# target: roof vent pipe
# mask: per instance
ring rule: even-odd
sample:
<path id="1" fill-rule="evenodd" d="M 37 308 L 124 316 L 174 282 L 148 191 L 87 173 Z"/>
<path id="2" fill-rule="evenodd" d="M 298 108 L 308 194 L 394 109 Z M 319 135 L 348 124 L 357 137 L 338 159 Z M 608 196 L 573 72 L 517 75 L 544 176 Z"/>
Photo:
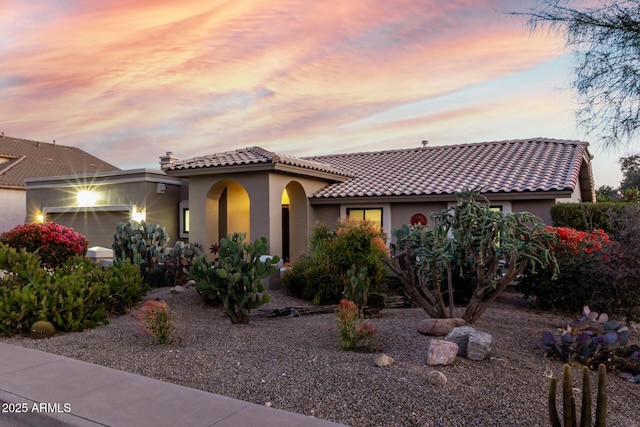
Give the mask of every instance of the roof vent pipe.
<path id="1" fill-rule="evenodd" d="M 428 140 L 422 140 L 422 144 L 423 148 L 427 146 L 428 142 Z"/>

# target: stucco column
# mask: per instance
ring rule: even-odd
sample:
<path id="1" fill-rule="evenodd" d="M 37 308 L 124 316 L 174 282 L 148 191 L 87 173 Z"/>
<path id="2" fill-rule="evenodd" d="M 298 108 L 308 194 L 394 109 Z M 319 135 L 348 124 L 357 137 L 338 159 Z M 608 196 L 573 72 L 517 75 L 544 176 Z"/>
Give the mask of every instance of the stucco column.
<path id="1" fill-rule="evenodd" d="M 264 236 L 268 239 L 268 253 L 271 255 L 280 255 L 272 252 L 275 250 L 279 252 L 279 248 L 281 248 L 281 217 L 281 194 L 274 194 L 278 192 L 272 188 L 269 176 L 265 174 L 258 179 L 254 180 L 246 187 L 249 194 L 251 206 L 250 214 L 251 236 L 252 241 Z"/>
<path id="2" fill-rule="evenodd" d="M 210 182 L 201 179 L 191 178 L 189 182 L 189 212 L 190 218 L 189 243 L 198 243 L 202 245 L 206 253 L 208 253 L 208 248 L 213 242 L 208 239 L 206 233 L 206 229 L 207 195 L 210 188 Z"/>

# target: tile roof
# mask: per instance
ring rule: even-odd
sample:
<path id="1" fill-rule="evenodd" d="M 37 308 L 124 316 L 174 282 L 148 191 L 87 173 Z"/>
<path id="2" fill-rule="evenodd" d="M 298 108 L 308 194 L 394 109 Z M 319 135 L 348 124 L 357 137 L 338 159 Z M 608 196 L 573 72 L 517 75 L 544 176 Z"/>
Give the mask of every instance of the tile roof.
<path id="1" fill-rule="evenodd" d="M 310 199 L 359 197 L 431 195 L 450 195 L 463 189 L 479 188 L 486 193 L 503 193 L 572 190 L 576 188 L 584 156 L 589 156 L 587 149 L 589 143 L 581 141 L 536 138 L 532 139 L 498 141 L 457 145 L 425 147 L 387 151 L 307 157 L 306 160 L 328 164 L 336 168 L 352 172 L 356 176 L 344 182 L 333 183 L 311 195 Z M 587 189 L 587 194 L 594 194 L 592 189 Z"/>
<path id="2" fill-rule="evenodd" d="M 238 166 L 256 164 L 282 164 L 292 166 L 344 176 L 352 176 L 351 174 L 333 165 L 317 161 L 276 153 L 257 147 L 249 147 L 247 148 L 177 161 L 163 166 L 163 171 L 173 171 L 193 169 L 200 169 L 230 166 Z"/>
<path id="3" fill-rule="evenodd" d="M 81 174 L 119 170 L 120 169 L 78 148 L 48 143 L 8 137 L 3 134 L 0 138 L 0 187 L 9 188 L 25 188 L 25 179 L 29 178 Z"/>

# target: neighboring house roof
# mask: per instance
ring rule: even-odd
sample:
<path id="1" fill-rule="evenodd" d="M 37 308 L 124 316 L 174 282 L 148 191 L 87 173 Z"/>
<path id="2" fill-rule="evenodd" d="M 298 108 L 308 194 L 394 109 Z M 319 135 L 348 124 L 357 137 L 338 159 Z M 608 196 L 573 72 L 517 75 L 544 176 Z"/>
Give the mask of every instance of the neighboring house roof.
<path id="1" fill-rule="evenodd" d="M 353 175 L 345 171 L 330 164 L 312 160 L 276 153 L 257 147 L 248 147 L 248 148 L 209 155 L 174 162 L 163 166 L 163 171 L 174 171 L 199 170 L 250 165 L 279 165 L 290 166 L 307 170 L 323 172 L 344 177 L 349 177 Z"/>
<path id="2" fill-rule="evenodd" d="M 308 157 L 307 160 L 329 164 L 340 169 L 349 171 L 356 176 L 346 181 L 329 185 L 310 196 L 311 200 L 360 197 L 417 196 L 451 195 L 460 190 L 478 188 L 484 193 L 504 193 L 572 191 L 580 184 L 582 201 L 596 201 L 587 142 L 536 138 L 534 139 L 498 141 L 457 145 L 426 147 L 385 151 Z"/>
<path id="3" fill-rule="evenodd" d="M 25 179 L 29 178 L 92 173 L 120 170 L 120 169 L 78 148 L 49 143 L 28 140 L 9 137 L 2 134 L 0 138 L 0 187 L 7 188 L 24 189 Z"/>

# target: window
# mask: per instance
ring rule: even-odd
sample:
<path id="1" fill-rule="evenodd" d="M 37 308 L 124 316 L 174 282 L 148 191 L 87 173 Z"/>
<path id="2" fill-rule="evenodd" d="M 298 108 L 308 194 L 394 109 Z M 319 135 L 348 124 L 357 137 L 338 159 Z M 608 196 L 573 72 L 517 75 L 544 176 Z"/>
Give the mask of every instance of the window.
<path id="1" fill-rule="evenodd" d="M 491 201 L 489 206 L 491 210 L 495 211 L 499 211 L 504 213 L 507 214 L 512 212 L 512 206 L 511 201 Z M 451 208 L 456 206 L 456 202 L 449 202 L 447 206 L 447 208 Z"/>
<path id="2" fill-rule="evenodd" d="M 189 238 L 190 221 L 189 200 L 181 200 L 179 207 L 179 238 Z"/>
<path id="3" fill-rule="evenodd" d="M 189 233 L 189 226 L 190 228 L 189 221 L 190 220 L 189 209 L 187 208 L 185 209 L 183 209 L 183 227 L 182 229 L 183 233 Z"/>
<path id="4" fill-rule="evenodd" d="M 347 208 L 346 213 L 349 217 L 362 220 L 367 220 L 377 225 L 382 228 L 383 224 L 383 208 Z"/>

